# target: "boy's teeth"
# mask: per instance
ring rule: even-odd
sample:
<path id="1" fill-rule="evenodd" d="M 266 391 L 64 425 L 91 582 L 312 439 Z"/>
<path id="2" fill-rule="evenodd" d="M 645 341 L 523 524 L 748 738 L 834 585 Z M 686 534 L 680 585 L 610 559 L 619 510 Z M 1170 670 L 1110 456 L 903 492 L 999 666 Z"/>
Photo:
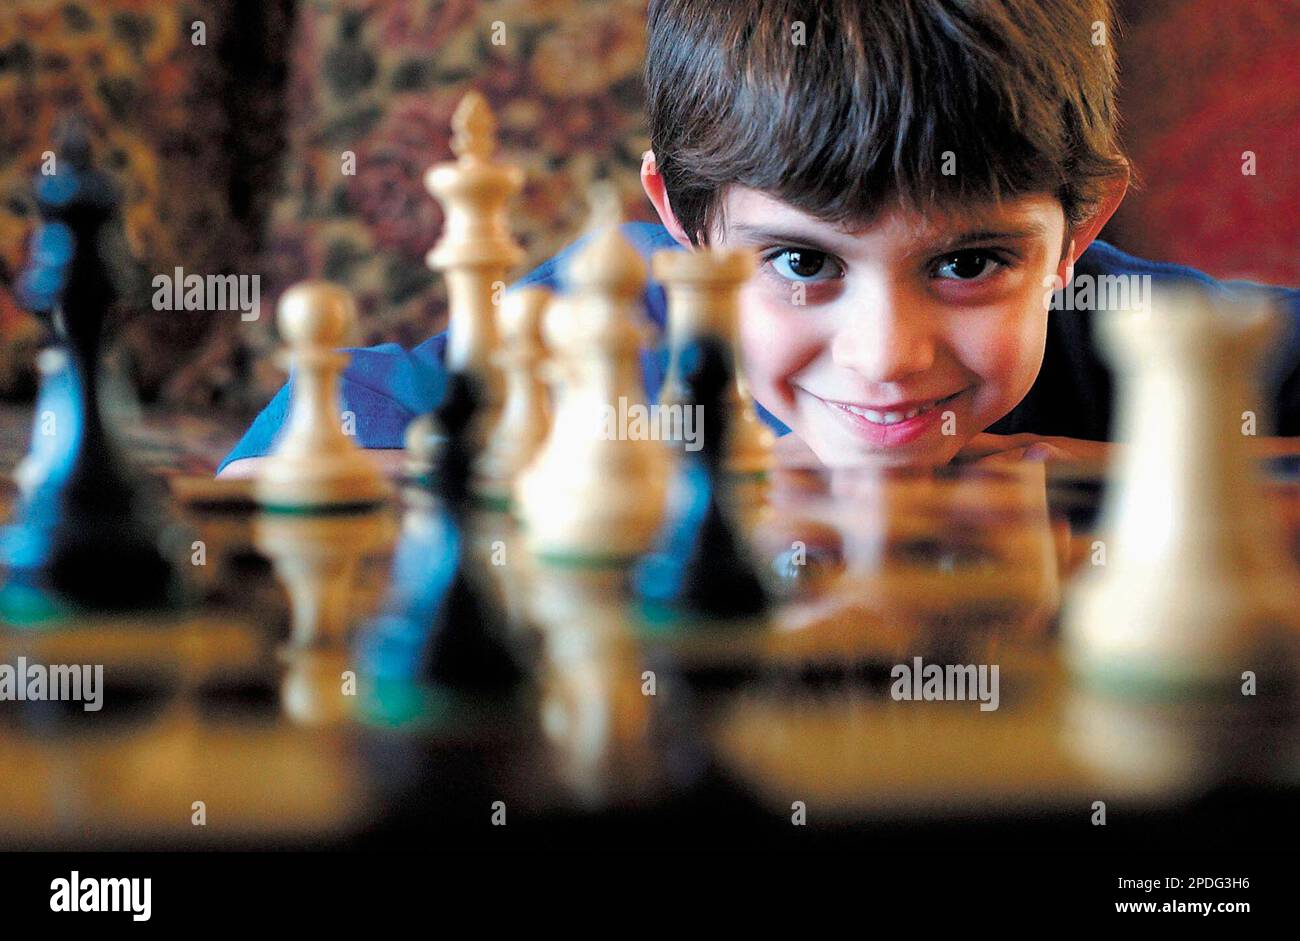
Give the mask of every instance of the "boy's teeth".
<path id="1" fill-rule="evenodd" d="M 909 420 L 926 411 L 932 406 L 923 405 L 906 412 L 891 411 L 883 412 L 847 405 L 847 409 L 855 414 L 859 415 L 876 424 L 890 425 Z"/>

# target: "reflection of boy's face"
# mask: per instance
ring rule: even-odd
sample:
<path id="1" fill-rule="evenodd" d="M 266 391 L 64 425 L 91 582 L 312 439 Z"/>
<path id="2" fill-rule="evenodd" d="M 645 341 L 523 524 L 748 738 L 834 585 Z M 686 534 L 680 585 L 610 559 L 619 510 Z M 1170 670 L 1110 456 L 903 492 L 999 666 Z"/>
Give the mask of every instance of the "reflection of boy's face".
<path id="1" fill-rule="evenodd" d="M 1010 411 L 1027 394 L 1042 364 L 1047 324 L 1044 282 L 1061 272 L 1066 220 L 1059 202 L 1047 196 L 1022 197 L 957 218 L 929 216 L 898 210 L 851 234 L 753 190 L 732 187 L 723 202 L 724 229 L 712 235 L 718 248 L 743 248 L 757 252 L 761 269 L 743 291 L 741 335 L 745 368 L 754 397 L 790 427 L 825 464 L 935 464 L 948 462 L 966 442 Z"/>

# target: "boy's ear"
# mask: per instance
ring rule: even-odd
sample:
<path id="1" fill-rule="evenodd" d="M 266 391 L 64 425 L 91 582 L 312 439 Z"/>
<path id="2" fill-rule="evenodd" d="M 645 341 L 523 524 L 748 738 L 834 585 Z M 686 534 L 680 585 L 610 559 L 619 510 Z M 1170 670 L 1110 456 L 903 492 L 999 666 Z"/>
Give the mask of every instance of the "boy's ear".
<path id="1" fill-rule="evenodd" d="M 679 244 L 688 249 L 692 247 L 691 241 L 686 235 L 683 228 L 677 219 L 670 205 L 663 178 L 658 171 L 656 158 L 653 151 L 646 151 L 643 156 L 643 161 L 640 174 L 643 189 L 652 203 L 662 223 L 670 234 Z"/>
<path id="2" fill-rule="evenodd" d="M 1068 280 L 1067 274 L 1077 260 L 1097 237 L 1121 204 L 1128 190 L 1130 179 L 1130 171 L 1126 165 L 1124 171 L 1106 184 L 1103 195 L 1094 214 L 1070 230 L 1068 248 L 1063 257 L 1057 275 L 1063 282 Z"/>

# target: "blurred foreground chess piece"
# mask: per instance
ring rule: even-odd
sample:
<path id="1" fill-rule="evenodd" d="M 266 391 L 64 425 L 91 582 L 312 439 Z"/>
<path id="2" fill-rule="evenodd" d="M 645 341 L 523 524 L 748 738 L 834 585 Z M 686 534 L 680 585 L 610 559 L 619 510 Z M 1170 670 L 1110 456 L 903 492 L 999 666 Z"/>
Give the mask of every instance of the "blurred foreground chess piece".
<path id="1" fill-rule="evenodd" d="M 432 167 L 425 176 L 426 188 L 442 205 L 445 219 L 442 237 L 426 258 L 430 268 L 443 273 L 448 291 L 449 315 L 446 363 L 448 369 L 473 375 L 483 391 L 483 428 L 494 429 L 499 419 L 505 386 L 496 357 L 499 348 L 497 310 L 504 297 L 507 272 L 523 260 L 523 252 L 510 233 L 505 213 L 506 204 L 523 186 L 523 175 L 519 168 L 492 160 L 496 144 L 496 120 L 484 97 L 471 90 L 454 113 L 452 149 L 458 159 Z M 406 438 L 408 473 L 417 477 L 429 471 L 436 442 L 434 424 L 428 416 L 413 421 Z"/>
<path id="2" fill-rule="evenodd" d="M 597 191 L 593 216 L 596 230 L 572 260 L 567 279 L 573 292 L 551 310 L 565 319 L 546 326 L 560 389 L 550 434 L 532 465 L 519 478 L 516 491 L 519 513 L 530 549 L 540 557 L 598 564 L 631 560 L 649 549 L 661 520 L 666 496 L 667 450 L 634 427 L 616 428 L 621 416 L 644 400 L 638 358 L 641 336 L 635 324 L 637 304 L 646 283 L 646 265 L 618 227 L 621 217 L 613 191 Z"/>
<path id="3" fill-rule="evenodd" d="M 552 296 L 549 290 L 539 287 L 525 287 L 509 293 L 502 304 L 500 322 L 502 347 L 497 357 L 506 377 L 505 405 L 494 428 L 490 429 L 485 452 L 479 463 L 477 489 L 490 505 L 504 510 L 510 506 L 514 482 L 536 455 L 545 439 L 550 421 L 550 408 L 546 388 L 540 378 L 545 352 L 542 336 L 542 323 Z"/>
<path id="4" fill-rule="evenodd" d="M 1262 692 L 1294 677 L 1300 640 L 1296 600 L 1300 586 L 1262 492 L 1248 437 L 1256 431 L 1267 434 L 1268 412 L 1256 380 L 1262 352 L 1276 335 L 1277 318 L 1266 300 L 1217 300 L 1200 294 L 1172 292 L 1156 294 L 1150 312 L 1117 311 L 1103 319 L 1103 340 L 1119 375 L 1118 417 L 1121 447 L 1101 522 L 1106 563 L 1082 578 L 1067 601 L 1063 625 L 1067 656 L 1074 670 L 1096 684 L 1139 694 L 1219 692 L 1239 699 L 1244 670 L 1257 674 Z"/>
<path id="5" fill-rule="evenodd" d="M 339 350 L 355 322 L 354 301 L 344 288 L 324 281 L 308 281 L 292 286 L 279 301 L 278 327 L 288 346 L 287 359 L 292 371 L 291 397 L 285 430 L 258 476 L 255 489 L 257 501 L 269 509 L 310 511 L 373 505 L 383 501 L 391 491 L 373 463 L 344 431 L 339 406 L 339 379 L 350 357 Z"/>
<path id="6" fill-rule="evenodd" d="M 731 477 L 726 467 L 732 410 L 731 393 L 735 381 L 730 348 L 717 337 L 703 336 L 684 345 L 679 361 L 687 406 L 702 412 L 702 449 L 684 454 L 671 500 L 670 514 L 654 553 L 643 559 L 634 572 L 634 587 L 652 621 L 675 615 L 713 619 L 741 619 L 763 614 L 769 607 L 769 597 L 758 576 L 751 549 L 736 522 Z"/>
<path id="7" fill-rule="evenodd" d="M 42 222 L 32 237 L 31 265 L 19 280 L 18 293 L 25 306 L 52 325 L 57 343 L 43 358 L 44 380 L 38 398 L 32 450 L 20 467 L 21 499 L 14 524 L 4 531 L 0 554 L 7 572 L 0 608 L 11 621 L 53 615 L 64 607 L 76 610 L 138 610 L 165 607 L 182 600 L 182 582 L 172 560 L 185 552 L 165 514 L 165 491 L 134 474 L 107 424 L 103 399 L 103 339 L 121 285 L 130 284 L 130 262 L 120 228 L 118 194 L 107 175 L 91 166 L 89 147 L 79 127 L 69 124 L 60 143 L 56 173 L 36 177 L 36 202 Z"/>
<path id="8" fill-rule="evenodd" d="M 774 436 L 758 417 L 739 363 L 739 293 L 745 282 L 754 274 L 755 262 L 750 252 L 701 249 L 689 251 L 660 251 L 651 259 L 654 276 L 666 289 L 670 359 L 660 399 L 661 406 L 682 406 L 688 397 L 681 374 L 681 351 L 690 341 L 707 336 L 718 338 L 734 352 L 734 380 L 727 390 L 728 423 L 730 430 L 725 465 L 730 474 L 763 475 L 772 469 Z"/>
<path id="9" fill-rule="evenodd" d="M 430 481 L 433 490 L 410 487 L 407 508 L 393 562 L 391 592 L 380 613 L 363 628 L 358 637 L 364 714 L 372 720 L 395 724 L 437 722 L 451 711 L 497 706 L 512 699 L 526 684 L 526 677 L 510 641 L 511 630 L 491 580 L 473 554 L 469 530 L 472 468 L 479 449 L 477 381 L 470 375 L 451 371 L 435 416 L 441 434 Z"/>

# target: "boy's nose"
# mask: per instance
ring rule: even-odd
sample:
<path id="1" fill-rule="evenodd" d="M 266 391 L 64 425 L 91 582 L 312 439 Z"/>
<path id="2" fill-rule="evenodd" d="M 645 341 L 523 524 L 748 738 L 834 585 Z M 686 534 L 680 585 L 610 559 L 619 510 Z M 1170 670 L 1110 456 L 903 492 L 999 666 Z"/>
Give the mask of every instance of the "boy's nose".
<path id="1" fill-rule="evenodd" d="M 935 340 L 924 315 L 878 309 L 869 315 L 849 318 L 837 331 L 831 342 L 831 353 L 834 364 L 853 370 L 872 382 L 894 382 L 929 369 L 935 362 Z"/>

